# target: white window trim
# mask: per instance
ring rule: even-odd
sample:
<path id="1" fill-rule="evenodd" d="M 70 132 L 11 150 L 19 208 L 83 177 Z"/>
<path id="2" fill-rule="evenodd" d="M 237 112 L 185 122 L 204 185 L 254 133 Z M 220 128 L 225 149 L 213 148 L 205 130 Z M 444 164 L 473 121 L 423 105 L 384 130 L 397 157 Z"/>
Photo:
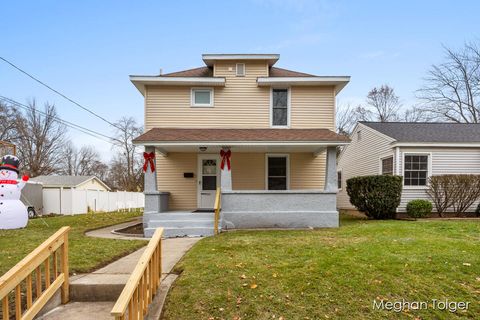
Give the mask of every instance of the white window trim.
<path id="1" fill-rule="evenodd" d="M 392 175 L 396 175 L 395 161 L 395 157 L 394 154 L 384 154 L 379 157 L 379 169 L 378 173 L 381 175 L 384 173 L 382 172 L 383 166 L 383 160 L 387 159 L 388 158 L 393 158 L 392 160 L 393 162 Z"/>
<path id="2" fill-rule="evenodd" d="M 246 67 L 245 63 L 237 63 L 236 66 L 236 76 L 239 77 L 245 77 L 246 73 Z M 243 74 L 239 74 L 238 69 L 239 65 L 243 65 Z"/>
<path id="3" fill-rule="evenodd" d="M 337 170 L 337 190 L 340 191 L 343 189 L 343 170 L 339 169 L 341 170 Z M 340 178 L 341 178 L 339 181 L 338 177 L 338 173 L 340 173 Z M 342 187 L 338 188 L 338 182 L 340 182 L 340 186 Z"/>
<path id="4" fill-rule="evenodd" d="M 267 153 L 266 155 L 265 153 L 265 190 L 269 190 L 268 187 L 268 159 L 271 157 L 286 157 L 286 164 L 287 168 L 286 173 L 286 185 L 286 190 L 290 190 L 290 158 L 289 154 L 288 154 Z M 274 191 L 282 191 L 280 190 L 271 190 Z"/>
<path id="5" fill-rule="evenodd" d="M 214 88 L 212 87 L 194 87 L 192 88 L 191 89 L 191 107 L 213 107 L 214 105 Z M 210 103 L 208 104 L 201 104 L 195 103 L 195 97 L 194 92 L 197 91 L 209 91 L 210 93 Z"/>
<path id="6" fill-rule="evenodd" d="M 272 87 L 270 90 L 270 127 L 273 128 L 282 128 L 286 129 L 290 128 L 291 122 L 291 88 L 289 87 Z M 287 91 L 287 125 L 273 125 L 273 90 L 275 89 L 286 89 Z"/>
<path id="7" fill-rule="evenodd" d="M 403 152 L 402 157 L 402 163 L 403 189 L 420 189 L 420 190 L 429 188 L 428 187 L 428 178 L 431 176 L 432 172 L 432 153 L 430 152 Z M 405 157 L 408 156 L 420 156 L 422 155 L 426 155 L 428 156 L 427 161 L 428 161 L 427 168 L 427 181 L 425 186 L 411 186 L 405 185 L 405 179 L 404 181 L 405 171 Z"/>

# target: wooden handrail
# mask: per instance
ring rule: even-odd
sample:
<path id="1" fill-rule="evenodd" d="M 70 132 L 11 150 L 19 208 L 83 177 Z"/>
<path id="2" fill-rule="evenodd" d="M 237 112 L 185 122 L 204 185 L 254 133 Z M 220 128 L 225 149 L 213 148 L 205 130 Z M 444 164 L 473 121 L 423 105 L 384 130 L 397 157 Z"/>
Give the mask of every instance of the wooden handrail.
<path id="1" fill-rule="evenodd" d="M 15 290 L 14 297 L 15 306 L 14 311 L 16 319 L 33 319 L 51 298 L 59 288 L 61 291 L 61 299 L 63 304 L 67 303 L 69 299 L 69 280 L 68 257 L 68 233 L 71 228 L 67 226 L 61 228 L 44 242 L 24 258 L 0 278 L 0 298 L 2 301 L 2 309 L 3 319 L 7 320 L 10 316 L 9 295 Z M 22 305 L 22 290 L 26 291 L 24 296 L 26 296 L 25 309 Z M 35 286 L 35 300 L 32 285 L 33 281 Z M 21 286 L 23 281 L 25 281 L 25 285 Z M 42 275 L 42 264 L 43 266 L 43 278 Z M 59 262 L 59 251 L 61 261 Z"/>
<path id="2" fill-rule="evenodd" d="M 216 194 L 214 208 L 214 234 L 217 235 L 218 233 L 219 220 L 221 208 L 221 189 L 217 187 Z"/>
<path id="3" fill-rule="evenodd" d="M 143 319 L 148 311 L 148 307 L 157 291 L 161 280 L 161 241 L 163 232 L 163 228 L 157 228 L 126 284 L 124 288 L 111 311 L 111 315 L 118 319 Z"/>

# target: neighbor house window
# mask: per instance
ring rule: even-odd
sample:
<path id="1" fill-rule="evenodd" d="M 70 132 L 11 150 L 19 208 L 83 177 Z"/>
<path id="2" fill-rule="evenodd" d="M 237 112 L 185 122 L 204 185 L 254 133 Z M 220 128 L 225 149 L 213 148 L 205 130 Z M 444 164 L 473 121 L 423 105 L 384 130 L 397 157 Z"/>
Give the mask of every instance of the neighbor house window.
<path id="1" fill-rule="evenodd" d="M 342 171 L 338 171 L 337 174 L 337 187 L 338 189 L 342 189 Z"/>
<path id="2" fill-rule="evenodd" d="M 288 126 L 288 103 L 289 99 L 288 97 L 289 93 L 289 89 L 272 89 L 272 126 Z"/>
<path id="3" fill-rule="evenodd" d="M 236 66 L 236 76 L 245 76 L 245 64 L 243 63 L 237 63 Z"/>
<path id="4" fill-rule="evenodd" d="M 212 107 L 213 105 L 213 89 L 203 88 L 194 89 L 191 90 L 191 105 L 195 107 Z"/>
<path id="5" fill-rule="evenodd" d="M 276 156 L 267 156 L 267 184 L 268 190 L 288 190 L 288 177 L 287 179 L 288 171 L 288 156 L 280 156 L 274 155 Z"/>
<path id="6" fill-rule="evenodd" d="M 428 155 L 405 155 L 404 160 L 404 186 L 427 186 L 428 168 Z"/>
<path id="7" fill-rule="evenodd" d="M 391 157 L 385 158 L 381 160 L 381 167 L 382 165 L 381 171 L 382 175 L 393 175 L 393 156 Z"/>

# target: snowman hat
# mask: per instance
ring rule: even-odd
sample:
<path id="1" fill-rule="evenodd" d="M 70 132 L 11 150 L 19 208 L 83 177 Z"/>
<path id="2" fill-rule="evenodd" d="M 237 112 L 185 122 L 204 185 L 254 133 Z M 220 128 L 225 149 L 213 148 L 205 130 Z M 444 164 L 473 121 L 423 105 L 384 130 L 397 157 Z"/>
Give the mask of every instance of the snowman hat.
<path id="1" fill-rule="evenodd" d="M 16 156 L 12 155 L 6 155 L 2 157 L 0 165 L 0 170 L 11 170 L 17 173 L 18 175 L 19 171 L 18 169 L 20 161 L 19 160 Z"/>

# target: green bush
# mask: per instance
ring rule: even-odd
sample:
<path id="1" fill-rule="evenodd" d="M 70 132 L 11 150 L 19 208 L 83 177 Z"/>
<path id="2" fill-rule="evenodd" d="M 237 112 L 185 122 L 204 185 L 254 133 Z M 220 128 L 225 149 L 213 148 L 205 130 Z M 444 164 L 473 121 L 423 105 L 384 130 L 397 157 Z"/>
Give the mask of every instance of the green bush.
<path id="1" fill-rule="evenodd" d="M 379 219 L 391 219 L 395 217 L 397 207 L 399 206 L 402 192 L 402 176 L 377 175 L 375 176 L 368 176 L 354 177 L 347 180 L 347 192 L 350 198 L 350 202 L 360 211 L 366 214 L 368 218 Z"/>
<path id="2" fill-rule="evenodd" d="M 420 199 L 416 199 L 409 202 L 408 203 L 406 209 L 409 216 L 416 219 L 418 218 L 422 218 L 426 217 L 430 215 L 433 207 L 431 202 L 427 200 Z"/>

